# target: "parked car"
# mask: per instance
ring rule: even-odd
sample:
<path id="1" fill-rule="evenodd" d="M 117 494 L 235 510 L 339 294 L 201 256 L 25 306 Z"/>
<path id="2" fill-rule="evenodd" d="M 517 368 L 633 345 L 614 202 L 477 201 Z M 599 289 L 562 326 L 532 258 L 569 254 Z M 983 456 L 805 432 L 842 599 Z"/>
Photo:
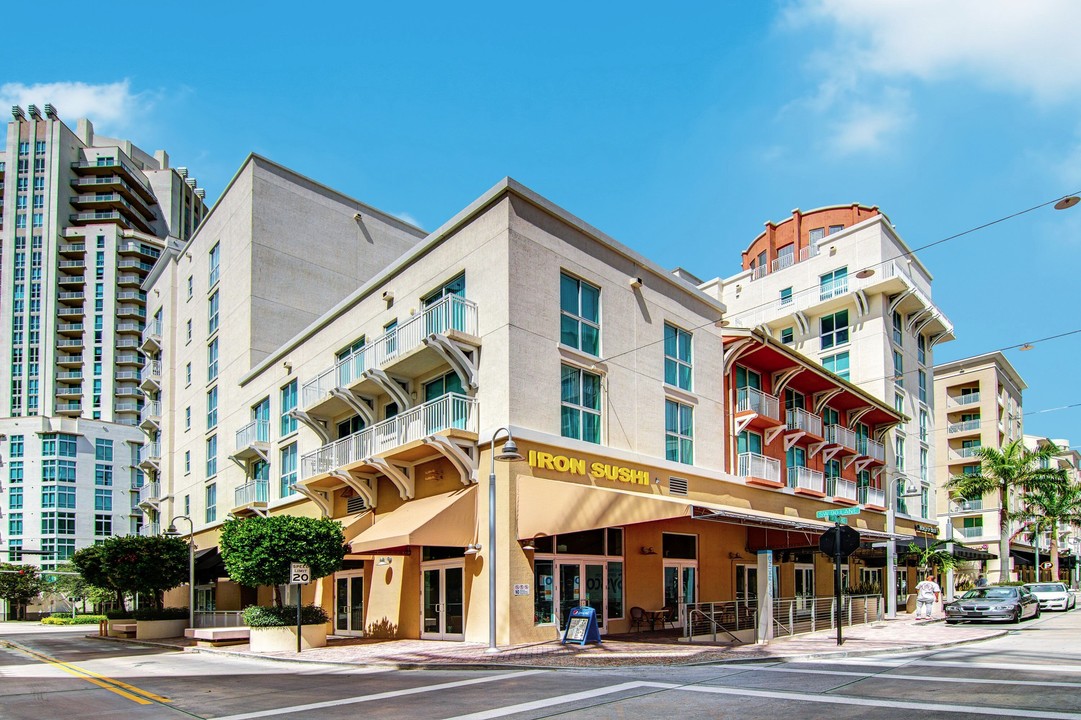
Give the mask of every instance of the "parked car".
<path id="1" fill-rule="evenodd" d="M 1057 610 L 1068 611 L 1074 609 L 1076 602 L 1076 598 L 1063 583 L 1051 582 L 1031 583 L 1024 585 L 1039 599 L 1040 610 Z"/>
<path id="2" fill-rule="evenodd" d="M 1040 614 L 1040 602 L 1028 588 L 1023 586 L 991 586 L 967 591 L 960 598 L 944 605 L 947 624 L 955 624 L 962 621 L 987 620 L 1019 623 L 1026 617 L 1038 618 Z"/>

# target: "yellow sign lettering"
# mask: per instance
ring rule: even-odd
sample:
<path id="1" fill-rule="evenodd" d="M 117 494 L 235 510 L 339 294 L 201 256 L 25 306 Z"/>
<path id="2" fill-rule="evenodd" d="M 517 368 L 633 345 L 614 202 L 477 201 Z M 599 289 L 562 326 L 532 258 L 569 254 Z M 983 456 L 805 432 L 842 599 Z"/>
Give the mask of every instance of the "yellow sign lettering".
<path id="1" fill-rule="evenodd" d="M 597 461 L 588 464 L 588 475 L 595 479 L 632 484 L 649 485 L 651 481 L 651 477 L 648 471 Z M 530 450 L 528 454 L 528 462 L 530 466 L 536 468 L 585 476 L 587 472 L 587 464 L 585 459 L 553 454 L 541 451 Z"/>

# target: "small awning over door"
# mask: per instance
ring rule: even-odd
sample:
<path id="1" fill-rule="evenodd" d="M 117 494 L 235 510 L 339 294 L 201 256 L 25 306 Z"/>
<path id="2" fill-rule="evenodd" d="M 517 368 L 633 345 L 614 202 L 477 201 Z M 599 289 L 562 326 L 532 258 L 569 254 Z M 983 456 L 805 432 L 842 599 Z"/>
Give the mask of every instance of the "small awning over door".
<path id="1" fill-rule="evenodd" d="M 448 493 L 408 501 L 400 507 L 387 514 L 375 516 L 372 526 L 359 534 L 349 545 L 352 554 L 369 554 L 389 551 L 415 545 L 463 547 L 476 541 L 476 485 Z"/>

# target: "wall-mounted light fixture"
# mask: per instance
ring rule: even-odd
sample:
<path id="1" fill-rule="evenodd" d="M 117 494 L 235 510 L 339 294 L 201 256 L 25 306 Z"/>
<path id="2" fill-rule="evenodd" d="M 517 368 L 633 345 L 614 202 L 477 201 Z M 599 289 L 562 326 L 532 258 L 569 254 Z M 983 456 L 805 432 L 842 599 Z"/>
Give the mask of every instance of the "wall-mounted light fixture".
<path id="1" fill-rule="evenodd" d="M 392 558 L 385 556 L 383 556 L 378 558 L 376 562 L 376 566 L 384 567 L 392 564 Z"/>
<path id="2" fill-rule="evenodd" d="M 631 277 L 629 280 L 629 284 L 632 289 L 637 289 L 641 287 L 643 282 L 641 277 Z"/>
<path id="3" fill-rule="evenodd" d="M 283 368 L 287 373 L 291 373 L 293 368 L 293 366 L 291 362 L 287 360 L 283 362 Z"/>
<path id="4" fill-rule="evenodd" d="M 738 552 L 728 552 L 728 558 L 733 560 L 738 559 L 743 559 L 743 556 Z"/>
<path id="5" fill-rule="evenodd" d="M 466 555 L 476 555 L 482 548 L 481 544 L 477 543 L 472 543 L 466 546 L 464 553 Z"/>
<path id="6" fill-rule="evenodd" d="M 642 546 L 641 551 L 640 551 L 642 555 L 655 555 L 657 554 L 655 550 L 652 546 Z"/>

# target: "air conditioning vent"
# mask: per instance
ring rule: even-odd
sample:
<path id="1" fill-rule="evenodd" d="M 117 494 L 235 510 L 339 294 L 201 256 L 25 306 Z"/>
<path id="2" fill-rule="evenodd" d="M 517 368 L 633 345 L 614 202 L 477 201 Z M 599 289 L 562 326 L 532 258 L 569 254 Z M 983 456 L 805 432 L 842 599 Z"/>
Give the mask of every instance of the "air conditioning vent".
<path id="1" fill-rule="evenodd" d="M 687 495 L 688 489 L 688 482 L 685 478 L 669 477 L 669 492 L 673 495 Z"/>
<path id="2" fill-rule="evenodd" d="M 364 512 L 368 509 L 365 503 L 364 497 L 360 496 L 355 496 L 348 499 L 346 508 L 348 514 L 355 514 Z"/>

